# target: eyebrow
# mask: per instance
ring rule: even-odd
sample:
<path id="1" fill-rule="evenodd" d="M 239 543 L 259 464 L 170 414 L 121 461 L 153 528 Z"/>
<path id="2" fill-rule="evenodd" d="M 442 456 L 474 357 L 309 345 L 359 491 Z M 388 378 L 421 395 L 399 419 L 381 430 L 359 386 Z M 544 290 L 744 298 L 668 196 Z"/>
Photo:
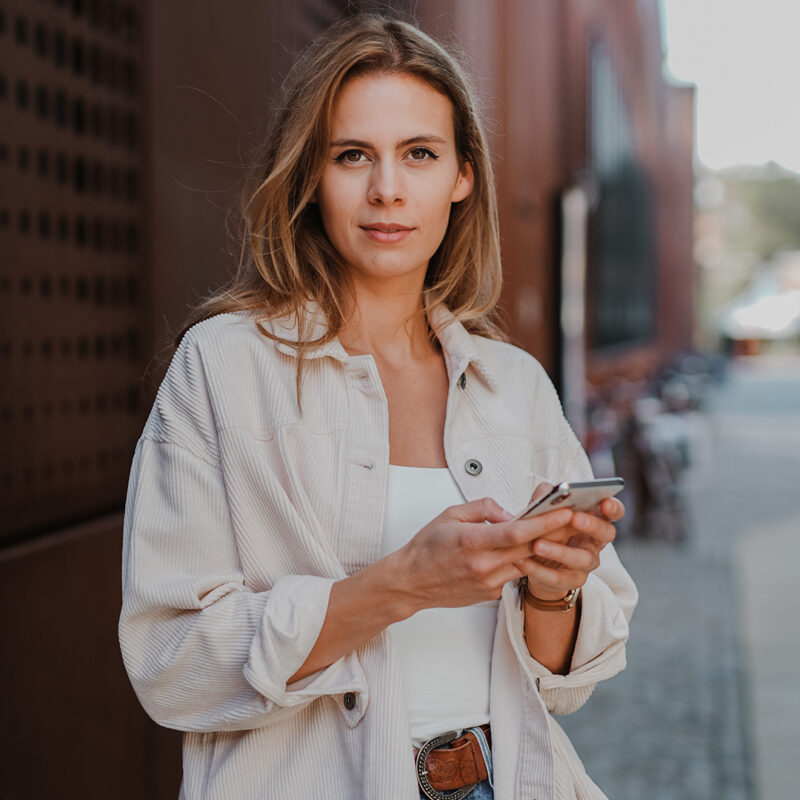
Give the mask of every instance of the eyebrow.
<path id="1" fill-rule="evenodd" d="M 431 134 L 421 134 L 398 142 L 396 146 L 397 149 L 416 143 L 433 143 L 446 144 L 447 142 L 444 138 Z M 354 139 L 338 139 L 330 142 L 330 147 L 341 147 L 343 146 L 356 147 L 364 149 L 374 149 L 373 145 L 365 141 Z"/>

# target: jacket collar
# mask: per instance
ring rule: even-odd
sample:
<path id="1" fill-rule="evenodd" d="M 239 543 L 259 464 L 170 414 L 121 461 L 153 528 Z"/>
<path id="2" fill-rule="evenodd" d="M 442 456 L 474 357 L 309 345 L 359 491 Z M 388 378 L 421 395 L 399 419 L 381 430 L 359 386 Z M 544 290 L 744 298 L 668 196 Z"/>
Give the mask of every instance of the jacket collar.
<path id="1" fill-rule="evenodd" d="M 281 339 L 277 343 L 277 349 L 284 354 L 296 357 L 299 351 L 298 344 L 301 332 L 298 318 L 294 313 L 290 313 L 267 321 L 263 324 L 270 329 L 272 333 Z M 302 332 L 304 341 L 313 341 L 322 337 L 328 329 L 325 315 L 314 301 L 307 301 L 303 314 L 306 323 L 305 328 Z M 323 345 L 310 345 L 305 348 L 304 357 L 310 359 L 325 357 L 330 357 L 342 363 L 346 363 L 350 357 L 336 337 Z"/>
<path id="2" fill-rule="evenodd" d="M 442 347 L 451 385 L 466 372 L 467 367 L 473 368 L 492 390 L 496 390 L 499 385 L 480 338 L 470 334 L 445 305 L 439 304 L 430 308 L 426 307 L 426 312 L 429 323 Z"/>
<path id="3" fill-rule="evenodd" d="M 441 344 L 451 386 L 470 366 L 494 391 L 498 386 L 498 382 L 484 351 L 479 337 L 470 334 L 445 305 L 439 304 L 431 307 L 426 305 L 426 313 L 430 326 Z M 272 333 L 284 341 L 277 341 L 277 349 L 287 355 L 297 357 L 300 332 L 297 317 L 292 313 L 266 322 Z M 307 346 L 304 357 L 311 359 L 330 357 L 343 364 L 348 362 L 351 357 L 341 344 L 337 337 L 324 344 Z M 324 314 L 314 302 L 306 304 L 305 316 L 307 321 L 306 328 L 303 332 L 305 339 L 311 341 L 322 337 L 327 329 L 327 325 Z"/>

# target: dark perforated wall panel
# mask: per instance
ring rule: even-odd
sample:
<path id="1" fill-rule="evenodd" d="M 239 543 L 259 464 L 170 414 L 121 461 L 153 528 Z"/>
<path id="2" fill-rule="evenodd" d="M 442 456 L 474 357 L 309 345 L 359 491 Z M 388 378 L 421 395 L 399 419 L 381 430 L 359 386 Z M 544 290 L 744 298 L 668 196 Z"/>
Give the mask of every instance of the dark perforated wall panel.
<path id="1" fill-rule="evenodd" d="M 103 0 L 5 0 L 0 7 L 0 249 L 2 256 L 0 276 L 0 367 L 3 376 L 0 391 L 0 514 L 3 539 L 20 538 L 119 506 L 123 498 L 133 448 L 141 426 L 139 377 L 142 371 L 143 173 L 140 3 Z"/>

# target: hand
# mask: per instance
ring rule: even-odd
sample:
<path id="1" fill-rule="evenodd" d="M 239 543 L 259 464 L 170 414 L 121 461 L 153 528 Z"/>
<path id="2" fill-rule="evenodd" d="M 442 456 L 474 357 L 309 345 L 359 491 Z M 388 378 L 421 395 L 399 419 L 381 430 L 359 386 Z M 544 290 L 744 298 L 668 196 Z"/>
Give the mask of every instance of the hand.
<path id="1" fill-rule="evenodd" d="M 616 537 L 616 532 L 613 523 L 621 519 L 625 512 L 624 505 L 615 498 L 607 498 L 589 512 L 574 512 L 570 521 L 564 526 L 533 542 L 530 557 L 515 565 L 527 575 L 529 591 L 536 597 L 543 600 L 559 599 L 573 589 L 584 585 L 590 573 L 599 566 L 601 550 Z M 534 493 L 534 497 L 540 496 L 552 487 L 542 483 Z"/>
<path id="2" fill-rule="evenodd" d="M 484 499 L 448 508 L 417 533 L 403 548 L 387 557 L 395 561 L 392 571 L 397 589 L 404 593 L 410 614 L 428 607 L 459 607 L 499 598 L 505 583 L 529 573 L 532 562 L 532 543 L 543 536 L 573 535 L 575 531 L 567 527 L 574 516 L 570 509 L 561 509 L 536 517 L 508 522 L 512 515 L 505 511 L 492 499 Z"/>

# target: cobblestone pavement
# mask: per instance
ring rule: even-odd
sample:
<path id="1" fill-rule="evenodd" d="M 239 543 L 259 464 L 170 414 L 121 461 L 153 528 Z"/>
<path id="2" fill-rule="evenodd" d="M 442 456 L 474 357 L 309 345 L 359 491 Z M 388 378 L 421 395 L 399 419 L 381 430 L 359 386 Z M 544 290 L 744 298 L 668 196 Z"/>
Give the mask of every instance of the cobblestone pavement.
<path id="1" fill-rule="evenodd" d="M 800 739 L 800 688 L 796 688 L 800 653 L 800 603 L 794 590 L 784 589 L 783 606 L 762 614 L 764 587 L 775 586 L 774 561 L 784 559 L 784 570 L 796 575 L 800 544 L 800 361 L 774 362 L 765 360 L 734 365 L 728 380 L 713 396 L 705 416 L 706 444 L 691 474 L 693 537 L 683 546 L 650 540 L 618 541 L 619 554 L 640 588 L 641 600 L 632 624 L 627 671 L 599 686 L 585 708 L 561 720 L 591 775 L 612 800 L 772 800 L 799 796 L 800 772 L 796 750 Z M 794 554 L 762 546 L 767 541 L 794 542 Z M 777 682 L 783 690 L 770 692 Z"/>

